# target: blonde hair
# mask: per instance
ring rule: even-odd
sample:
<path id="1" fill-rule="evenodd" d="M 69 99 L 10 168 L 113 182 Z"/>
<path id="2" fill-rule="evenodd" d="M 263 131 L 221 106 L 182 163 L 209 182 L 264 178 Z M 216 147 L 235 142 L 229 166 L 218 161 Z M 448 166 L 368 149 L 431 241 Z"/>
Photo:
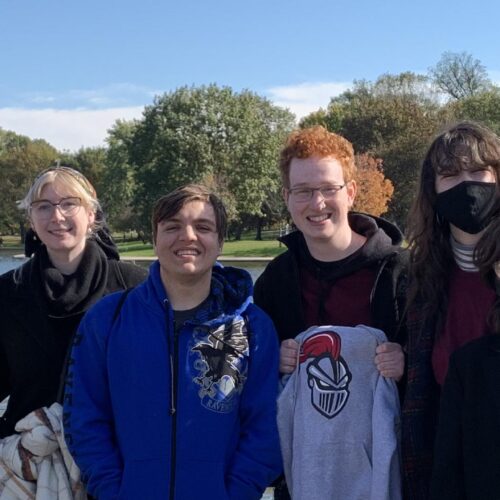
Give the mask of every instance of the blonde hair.
<path id="1" fill-rule="evenodd" d="M 99 227 L 104 223 L 103 218 L 102 209 L 97 197 L 95 189 L 86 177 L 78 171 L 69 167 L 60 166 L 50 168 L 41 172 L 31 186 L 26 195 L 21 201 L 17 202 L 18 208 L 24 210 L 29 215 L 32 203 L 40 199 L 42 191 L 47 185 L 56 184 L 67 190 L 72 195 L 81 199 L 82 205 L 95 214 L 95 219 L 94 228 Z"/>

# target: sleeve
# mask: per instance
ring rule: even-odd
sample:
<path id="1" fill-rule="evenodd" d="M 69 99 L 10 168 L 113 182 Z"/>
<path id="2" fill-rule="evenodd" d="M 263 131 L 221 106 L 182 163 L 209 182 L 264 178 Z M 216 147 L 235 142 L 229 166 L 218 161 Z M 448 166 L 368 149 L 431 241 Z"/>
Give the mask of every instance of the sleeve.
<path id="1" fill-rule="evenodd" d="M 256 307 L 251 304 L 248 316 L 250 332 L 250 355 L 248 377 L 241 397 L 239 413 L 241 422 L 239 444 L 228 469 L 226 484 L 229 498 L 235 500 L 259 500 L 265 489 L 282 471 L 282 465 L 276 418 L 278 386 L 278 372 L 279 352 L 276 332 L 270 319 Z"/>
<path id="2" fill-rule="evenodd" d="M 118 497 L 123 469 L 122 459 L 115 438 L 106 364 L 107 352 L 106 353 L 107 338 L 112 327 L 111 320 L 118 296 L 114 295 L 100 302 L 84 316 L 74 340 L 65 388 L 64 405 L 64 424 L 65 438 L 69 449 L 81 471 L 82 479 L 86 486 L 89 494 L 102 500 L 114 499 Z"/>
<path id="3" fill-rule="evenodd" d="M 255 282 L 253 294 L 253 298 L 256 305 L 265 311 L 269 314 L 269 308 L 270 306 L 266 291 L 267 292 L 268 288 L 266 285 L 266 269 Z"/>
<path id="4" fill-rule="evenodd" d="M 372 493 L 371 498 L 383 498 L 389 500 L 400 500 L 402 496 L 401 467 L 400 440 L 401 423 L 400 418 L 400 407 L 398 393 L 394 381 L 379 375 L 375 390 L 372 423 L 373 446 L 372 451 Z"/>
<path id="5" fill-rule="evenodd" d="M 463 397 L 463 387 L 455 356 L 452 354 L 442 393 L 434 452 L 433 472 L 431 482 L 431 499 L 445 500 L 450 499 L 456 500 L 465 499 L 465 491 L 462 450 L 462 419 Z"/>
<path id="6" fill-rule="evenodd" d="M 10 393 L 9 375 L 7 359 L 5 351 L 1 341 L 0 342 L 0 402 L 2 402 Z M 1 330 L 0 333 L 1 336 Z"/>
<path id="7" fill-rule="evenodd" d="M 124 262 L 119 261 L 118 265 L 120 266 L 121 271 L 125 284 L 127 288 L 135 287 L 146 279 L 148 275 L 148 271 L 144 268 L 132 263 Z"/>
<path id="8" fill-rule="evenodd" d="M 283 463 L 284 473 L 290 494 L 293 494 L 292 489 L 293 484 L 292 479 L 292 472 L 294 440 L 294 415 L 296 388 L 298 373 L 297 369 L 290 375 L 283 377 L 281 383 L 284 387 L 278 398 L 278 411 L 277 420 L 281 449 Z"/>

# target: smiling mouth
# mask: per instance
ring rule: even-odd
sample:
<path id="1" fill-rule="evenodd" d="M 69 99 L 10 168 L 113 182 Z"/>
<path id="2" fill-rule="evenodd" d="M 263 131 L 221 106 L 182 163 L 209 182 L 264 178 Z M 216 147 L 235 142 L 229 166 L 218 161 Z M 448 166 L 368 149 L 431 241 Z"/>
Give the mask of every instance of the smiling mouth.
<path id="1" fill-rule="evenodd" d="M 181 249 L 174 252 L 176 256 L 182 257 L 187 256 L 198 256 L 200 253 L 200 251 L 196 249 Z"/>
<path id="2" fill-rule="evenodd" d="M 50 230 L 48 231 L 50 234 L 59 235 L 65 234 L 71 231 L 70 230 L 69 228 L 68 228 L 62 228 L 58 229 Z"/>
<path id="3" fill-rule="evenodd" d="M 320 223 L 330 219 L 331 215 L 331 213 L 326 213 L 328 214 L 324 214 L 313 216 L 308 216 L 307 219 L 308 220 L 311 222 L 316 223 Z"/>

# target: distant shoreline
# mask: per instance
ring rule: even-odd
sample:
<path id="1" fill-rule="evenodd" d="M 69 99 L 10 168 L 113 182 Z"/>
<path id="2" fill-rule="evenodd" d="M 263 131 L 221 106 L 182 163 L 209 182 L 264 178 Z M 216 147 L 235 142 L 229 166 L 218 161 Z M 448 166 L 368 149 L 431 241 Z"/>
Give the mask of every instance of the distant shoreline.
<path id="1" fill-rule="evenodd" d="M 273 257 L 250 257 L 252 256 L 245 257 L 229 256 L 225 255 L 219 257 L 218 260 L 222 262 L 232 261 L 233 262 L 269 262 L 275 258 Z M 125 261 L 133 262 L 138 261 L 151 262 L 157 259 L 155 256 L 136 256 L 127 255 L 123 256 L 120 256 L 120 260 Z M 23 254 L 17 254 L 12 256 L 15 259 L 24 259 L 27 257 Z"/>

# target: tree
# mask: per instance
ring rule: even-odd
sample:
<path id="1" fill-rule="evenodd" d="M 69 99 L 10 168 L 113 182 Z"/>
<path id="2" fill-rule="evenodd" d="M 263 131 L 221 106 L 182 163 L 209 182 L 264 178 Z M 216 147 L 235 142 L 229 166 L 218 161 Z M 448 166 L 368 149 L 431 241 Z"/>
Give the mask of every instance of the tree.
<path id="1" fill-rule="evenodd" d="M 490 89 L 492 83 L 488 78 L 486 68 L 478 59 L 474 59 L 472 55 L 465 52 L 458 53 L 450 52 L 444 52 L 437 64 L 429 69 L 429 73 L 434 84 L 444 93 L 452 98 L 457 100 L 475 95 Z"/>
<path id="2" fill-rule="evenodd" d="M 75 169 L 82 173 L 91 183 L 99 196 L 108 188 L 103 181 L 103 176 L 106 169 L 106 149 L 102 147 L 82 147 L 75 153 L 65 153 L 59 156 L 61 164 Z"/>
<path id="3" fill-rule="evenodd" d="M 231 88 L 212 85 L 195 88 L 183 87 L 173 92 L 157 97 L 153 105 L 146 107 L 143 119 L 138 122 L 130 147 L 130 160 L 133 167 L 136 186 L 133 202 L 134 208 L 139 215 L 140 227 L 149 227 L 149 218 L 153 202 L 162 195 L 176 187 L 189 182 L 210 182 L 234 211 L 231 215 L 233 222 L 244 224 L 251 216 L 263 216 L 262 205 L 270 192 L 279 193 L 279 173 L 276 165 L 280 148 L 286 136 L 294 125 L 294 116 L 287 111 L 271 104 L 268 100 L 249 91 L 234 93 Z"/>
<path id="4" fill-rule="evenodd" d="M 358 154 L 367 153 L 374 157 L 383 159 L 384 172 L 394 185 L 394 194 L 390 201 L 388 216 L 403 226 L 416 188 L 416 183 L 422 158 L 431 138 L 450 113 L 442 108 L 437 95 L 429 85 L 428 79 L 424 76 L 407 72 L 397 75 L 383 75 L 374 82 L 362 81 L 355 82 L 353 88 L 331 100 L 326 117 L 322 117 L 329 129 L 345 137 L 353 143 L 355 150 Z"/>
<path id="5" fill-rule="evenodd" d="M 483 92 L 455 101 L 450 104 L 450 110 L 456 120 L 472 120 L 480 122 L 489 127 L 498 134 L 500 134 L 500 88 L 493 85 L 490 90 Z"/>
<path id="6" fill-rule="evenodd" d="M 109 224 L 115 229 L 126 231 L 138 226 L 138 220 L 132 208 L 132 202 L 136 185 L 133 168 L 130 163 L 130 149 L 136 128 L 137 122 L 118 120 L 108 132 L 107 142 L 108 146 L 105 158 L 106 167 L 102 175 L 102 182 L 106 187 L 100 195 L 102 205 L 108 219 Z"/>
<path id="7" fill-rule="evenodd" d="M 0 129 L 0 175 L 2 179 L 2 195 L 0 199 L 0 232 L 6 232 L 10 234 L 18 232 L 23 239 L 26 228 L 26 215 L 18 209 L 16 202 L 24 198 L 30 186 L 39 172 L 47 168 L 54 163 L 58 156 L 57 150 L 43 140 L 32 140 L 24 136 Z"/>
<path id="8" fill-rule="evenodd" d="M 357 177 L 356 175 L 357 187 L 357 192 L 353 208 L 354 210 L 368 213 L 377 216 L 384 214 L 388 209 L 388 204 L 394 191 L 393 183 L 384 177 L 381 159 L 376 159 L 367 154 L 356 155 Z"/>

